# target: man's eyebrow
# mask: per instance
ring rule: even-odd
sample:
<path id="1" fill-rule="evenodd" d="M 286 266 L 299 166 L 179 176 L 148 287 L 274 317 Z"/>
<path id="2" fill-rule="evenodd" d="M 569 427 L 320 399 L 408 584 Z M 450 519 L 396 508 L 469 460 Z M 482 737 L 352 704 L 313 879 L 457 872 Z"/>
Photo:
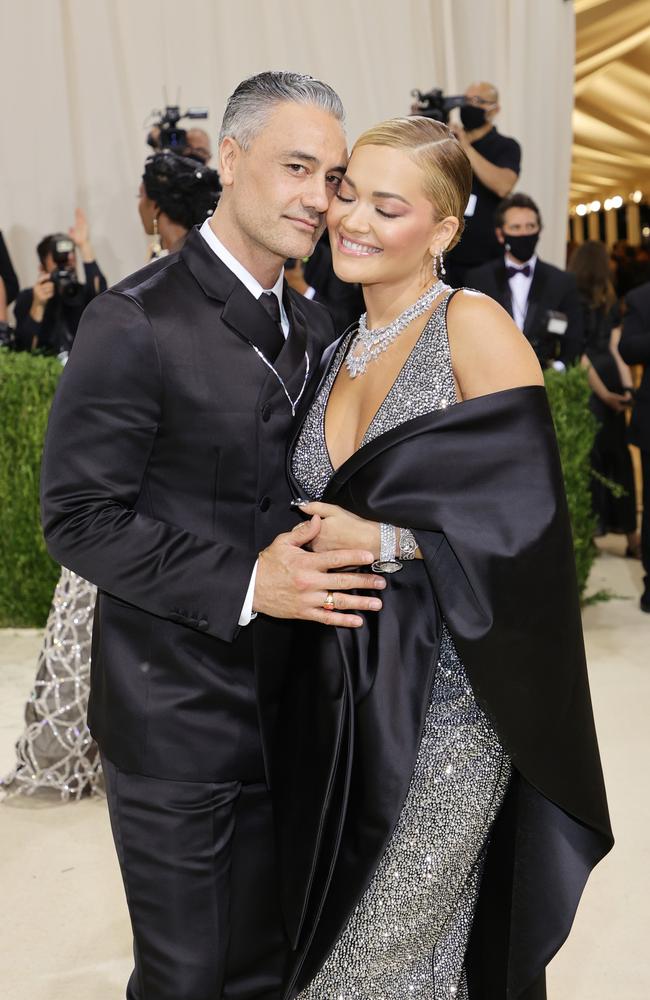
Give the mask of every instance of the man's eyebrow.
<path id="1" fill-rule="evenodd" d="M 371 194 L 377 198 L 389 198 L 396 199 L 411 207 L 412 207 L 410 202 L 402 196 L 395 193 L 375 191 Z M 356 186 L 347 173 L 344 178 L 345 182 L 356 191 Z"/>
<path id="2" fill-rule="evenodd" d="M 321 161 L 315 155 L 299 150 L 292 150 L 281 154 L 284 159 L 297 159 L 319 166 Z M 345 172 L 346 166 L 343 164 L 330 168 L 329 172 L 336 172 L 342 174 Z"/>

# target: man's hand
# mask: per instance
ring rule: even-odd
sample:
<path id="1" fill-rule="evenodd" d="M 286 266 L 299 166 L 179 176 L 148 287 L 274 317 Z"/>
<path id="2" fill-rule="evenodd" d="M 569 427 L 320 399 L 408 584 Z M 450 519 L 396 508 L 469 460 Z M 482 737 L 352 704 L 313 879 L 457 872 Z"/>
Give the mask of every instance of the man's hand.
<path id="1" fill-rule="evenodd" d="M 449 129 L 453 132 L 463 149 L 467 150 L 471 145 L 466 132 L 461 123 L 453 122 L 449 124 Z"/>
<path id="2" fill-rule="evenodd" d="M 94 260 L 94 253 L 90 241 L 88 222 L 85 213 L 78 207 L 75 211 L 75 221 L 68 231 L 70 237 L 81 254 L 84 262 L 89 263 Z"/>
<path id="3" fill-rule="evenodd" d="M 31 316 L 38 321 L 41 320 L 46 303 L 55 295 L 55 286 L 48 273 L 43 273 L 39 277 L 32 290 L 32 307 L 31 311 L 37 314 Z"/>
<path id="4" fill-rule="evenodd" d="M 359 615 L 344 613 L 352 611 L 379 611 L 383 604 L 378 598 L 340 592 L 354 590 L 383 590 L 386 585 L 384 578 L 372 573 L 343 572 L 346 567 L 369 565 L 374 559 L 373 552 L 354 549 L 334 551 L 320 554 L 306 551 L 302 548 L 315 539 L 320 529 L 320 517 L 314 516 L 311 520 L 297 525 L 291 532 L 280 535 L 259 556 L 253 605 L 253 611 L 279 618 L 315 621 L 323 624 L 353 628 L 362 626 L 365 620 Z M 322 608 L 329 591 L 333 593 L 335 610 L 331 611 Z"/>

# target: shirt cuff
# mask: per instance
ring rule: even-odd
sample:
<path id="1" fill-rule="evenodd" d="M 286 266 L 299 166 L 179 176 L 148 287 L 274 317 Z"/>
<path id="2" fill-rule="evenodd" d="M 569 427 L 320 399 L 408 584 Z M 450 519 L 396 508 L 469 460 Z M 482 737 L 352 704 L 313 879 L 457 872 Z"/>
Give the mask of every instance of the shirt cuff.
<path id="1" fill-rule="evenodd" d="M 257 571 L 258 567 L 258 561 L 255 562 L 246 596 L 238 622 L 239 626 L 247 626 L 251 621 L 257 617 L 257 613 L 252 611 Z"/>
<path id="2" fill-rule="evenodd" d="M 309 286 L 304 293 L 304 297 L 310 300 L 313 300 L 316 294 L 316 290 L 313 286 Z"/>

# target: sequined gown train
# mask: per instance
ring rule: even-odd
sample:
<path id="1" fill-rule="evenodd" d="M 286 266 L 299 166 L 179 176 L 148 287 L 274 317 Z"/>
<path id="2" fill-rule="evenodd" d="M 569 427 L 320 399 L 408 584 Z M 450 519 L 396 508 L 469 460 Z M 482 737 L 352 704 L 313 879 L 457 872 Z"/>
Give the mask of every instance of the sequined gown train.
<path id="1" fill-rule="evenodd" d="M 486 716 L 478 706 L 447 627 L 443 624 L 440 652 L 422 738 L 408 793 L 396 829 L 372 880 L 320 973 L 300 995 L 298 1000 L 462 1000 L 467 997 L 464 958 L 478 893 L 489 830 L 504 798 L 510 775 L 510 762 Z M 436 308 L 364 437 L 361 445 L 406 421 L 457 402 L 446 329 L 447 294 Z M 352 338 L 350 333 L 342 342 L 304 424 L 292 458 L 292 471 L 309 499 L 320 499 L 334 470 L 325 444 L 324 415 L 329 395 Z M 396 665 L 396 669 L 409 669 L 406 663 Z"/>
<path id="2" fill-rule="evenodd" d="M 59 792 L 62 799 L 79 798 L 86 792 L 101 793 L 103 789 L 100 757 L 86 723 L 90 677 L 90 657 L 93 617 L 96 595 L 96 587 L 64 567 L 55 590 L 38 661 L 34 686 L 25 708 L 25 728 L 16 743 L 16 767 L 0 783 L 0 792 L 7 796 L 20 793 L 30 794 L 44 788 Z"/>

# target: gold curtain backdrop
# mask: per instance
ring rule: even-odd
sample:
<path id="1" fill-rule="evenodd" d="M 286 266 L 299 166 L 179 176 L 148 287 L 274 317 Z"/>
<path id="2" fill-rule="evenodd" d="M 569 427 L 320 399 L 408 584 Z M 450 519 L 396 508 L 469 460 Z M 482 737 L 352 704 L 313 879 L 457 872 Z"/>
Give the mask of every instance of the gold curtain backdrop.
<path id="1" fill-rule="evenodd" d="M 574 136 L 570 198 L 571 205 L 617 195 L 627 199 L 631 191 L 641 190 L 647 199 L 650 189 L 650 0 L 574 0 L 576 19 L 575 102 L 573 117 Z"/>

